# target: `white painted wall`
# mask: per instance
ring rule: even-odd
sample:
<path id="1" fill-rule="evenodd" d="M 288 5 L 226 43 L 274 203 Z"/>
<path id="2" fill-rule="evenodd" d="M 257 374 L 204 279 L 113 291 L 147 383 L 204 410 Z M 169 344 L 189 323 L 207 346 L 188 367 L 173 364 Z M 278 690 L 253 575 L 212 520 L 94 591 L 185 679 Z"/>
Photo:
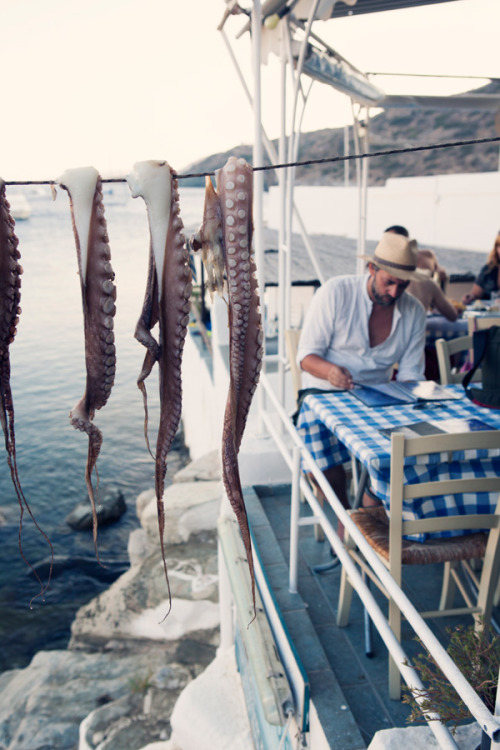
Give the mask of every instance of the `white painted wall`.
<path id="1" fill-rule="evenodd" d="M 215 295 L 211 313 L 213 358 L 211 367 L 209 357 L 200 355 L 200 349 L 189 332 L 186 338 L 183 359 L 183 400 L 182 415 L 185 443 L 190 452 L 191 461 L 198 458 L 213 450 L 221 449 L 224 414 L 229 386 L 229 337 L 227 307 L 224 301 Z M 260 395 L 258 389 L 253 398 L 238 459 L 242 487 L 257 484 L 282 484 L 290 481 L 290 471 L 271 437 L 265 433 L 258 417 Z M 286 393 L 288 410 L 293 412 L 294 400 L 290 377 Z"/>
<path id="2" fill-rule="evenodd" d="M 219 450 L 222 431 L 222 421 L 216 391 L 214 373 L 215 363 L 211 363 L 209 357 L 201 355 L 199 343 L 195 341 L 192 333 L 188 332 L 185 343 L 182 368 L 183 378 L 183 388 L 182 419 L 185 443 L 189 450 L 191 460 L 195 460 L 214 450 Z"/>
<path id="3" fill-rule="evenodd" d="M 428 245 L 475 251 L 486 254 L 491 250 L 497 233 L 500 229 L 500 172 L 389 179 L 384 187 L 371 187 L 368 191 L 367 240 L 378 240 L 382 232 L 391 224 L 404 224 L 421 246 Z M 329 234 L 357 238 L 358 232 L 358 207 L 359 197 L 357 187 L 295 186 L 295 201 L 308 232 L 312 234 Z M 277 229 L 279 216 L 279 193 L 277 187 L 271 187 L 267 201 L 267 222 L 269 227 Z"/>

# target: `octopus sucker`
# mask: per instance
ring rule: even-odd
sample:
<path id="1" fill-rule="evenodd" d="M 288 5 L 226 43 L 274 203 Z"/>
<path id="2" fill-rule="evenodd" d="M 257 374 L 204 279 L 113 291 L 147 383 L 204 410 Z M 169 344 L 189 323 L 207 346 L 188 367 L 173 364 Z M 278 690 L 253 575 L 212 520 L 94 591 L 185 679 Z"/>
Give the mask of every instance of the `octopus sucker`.
<path id="1" fill-rule="evenodd" d="M 15 222 L 10 213 L 10 206 L 6 196 L 4 181 L 0 179 L 0 422 L 4 435 L 8 464 L 13 484 L 20 509 L 19 532 L 19 548 L 21 556 L 33 572 L 40 586 L 40 592 L 33 600 L 43 595 L 50 583 L 53 564 L 53 550 L 51 542 L 38 524 L 25 497 L 20 480 L 17 465 L 14 408 L 13 398 L 10 383 L 10 346 L 14 341 L 21 312 L 20 301 L 20 294 L 22 268 L 19 261 L 18 239 L 14 231 Z M 22 546 L 22 535 L 23 517 L 26 510 L 35 526 L 49 545 L 51 553 L 51 560 L 48 581 L 44 584 L 36 571 L 26 558 Z"/>
<path id="2" fill-rule="evenodd" d="M 85 480 L 93 516 L 93 538 L 98 562 L 96 497 L 99 480 L 96 466 L 102 443 L 102 433 L 93 422 L 95 412 L 103 407 L 109 398 L 115 377 L 116 357 L 113 332 L 116 294 L 104 209 L 101 178 L 93 166 L 67 170 L 57 181 L 68 193 L 77 254 L 83 307 L 85 347 L 86 385 L 84 394 L 70 411 L 70 421 L 74 428 L 87 433 L 89 442 L 85 476 Z M 95 492 L 93 487 L 92 475 L 95 468 L 97 479 Z"/>
<path id="3" fill-rule="evenodd" d="M 228 498 L 237 518 L 245 548 L 251 580 L 253 603 L 255 612 L 255 582 L 251 540 L 238 467 L 238 455 L 249 411 L 261 370 L 263 354 L 262 344 L 263 335 L 255 266 L 252 254 L 252 221 L 253 175 L 252 168 L 242 159 L 230 157 L 226 165 L 216 173 L 216 190 L 210 179 L 206 178 L 205 206 L 202 225 L 190 240 L 193 250 L 201 249 L 208 276 L 210 292 L 217 290 L 227 302 L 230 337 L 230 383 L 224 417 L 222 444 L 222 466 L 223 480 Z"/>
<path id="4" fill-rule="evenodd" d="M 164 546 L 164 533 L 165 519 L 163 499 L 168 454 L 180 423 L 182 402 L 181 368 L 183 348 L 188 326 L 192 283 L 188 252 L 182 231 L 183 225 L 180 215 L 178 188 L 176 175 L 167 162 L 147 161 L 136 163 L 127 179 L 133 198 L 142 197 L 146 204 L 150 233 L 149 264 L 146 291 L 142 310 L 136 327 L 135 338 L 147 348 L 143 366 L 137 382 L 143 396 L 145 411 L 144 431 L 147 445 L 149 450 L 147 399 L 145 381 L 157 361 L 159 368 L 160 414 L 155 457 L 155 489 L 161 549 L 171 611 L 171 595 Z M 159 322 L 158 342 L 150 331 Z"/>

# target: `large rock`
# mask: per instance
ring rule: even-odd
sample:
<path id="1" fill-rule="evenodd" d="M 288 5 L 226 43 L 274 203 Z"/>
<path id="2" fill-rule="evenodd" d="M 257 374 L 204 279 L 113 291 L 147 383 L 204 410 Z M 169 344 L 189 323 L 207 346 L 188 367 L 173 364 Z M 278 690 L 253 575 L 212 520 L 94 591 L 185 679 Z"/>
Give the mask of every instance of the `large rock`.
<path id="1" fill-rule="evenodd" d="M 0 749 L 20 750 L 133 750 L 170 739 L 170 714 L 181 691 L 213 661 L 219 639 L 217 547 L 216 525 L 222 490 L 219 481 L 189 481 L 175 484 L 165 492 L 166 551 L 172 606 L 168 617 L 168 591 L 160 549 L 154 492 L 141 493 L 136 502 L 142 528 L 132 531 L 128 547 L 131 567 L 104 592 L 79 610 L 73 623 L 71 641 L 68 651 L 39 652 L 26 669 L 0 674 Z"/>
<path id="2" fill-rule="evenodd" d="M 221 479 L 221 459 L 218 449 L 208 453 L 187 465 L 177 472 L 174 477 L 174 483 L 200 481 L 216 481 Z"/>
<path id="3" fill-rule="evenodd" d="M 217 520 L 223 491 L 221 483 L 217 481 L 209 481 L 199 482 L 191 482 L 175 483 L 168 487 L 164 494 L 165 522 L 164 540 L 166 545 L 175 545 L 187 541 L 191 535 L 216 528 Z M 158 538 L 158 527 L 157 504 L 153 490 L 148 493 L 141 493 L 137 505 L 137 512 L 142 526 L 151 537 Z"/>
<path id="4" fill-rule="evenodd" d="M 429 726 L 413 726 L 415 727 L 396 728 L 381 730 L 375 734 L 367 750 L 400 750 L 405 747 L 412 748 L 412 750 L 438 750 L 440 746 Z M 477 723 L 458 727 L 454 736 L 455 741 L 459 750 L 473 750 L 481 743 L 481 729 Z"/>
<path id="5" fill-rule="evenodd" d="M 117 521 L 126 511 L 126 505 L 124 497 L 120 490 L 104 489 L 99 492 L 98 502 L 96 504 L 96 509 L 98 525 L 101 526 Z M 90 502 L 88 499 L 79 503 L 65 519 L 66 523 L 75 530 L 88 530 L 93 528 L 93 518 Z"/>
<path id="6" fill-rule="evenodd" d="M 152 739 L 169 737 L 170 725 L 166 719 L 171 713 L 179 692 L 191 681 L 192 675 L 187 668 L 175 665 L 171 667 L 164 667 L 148 674 L 134 684 L 134 690 L 121 698 L 97 708 L 86 717 L 80 726 L 80 739 L 79 750 L 125 750 L 129 748 L 138 748 Z"/>
<path id="7" fill-rule="evenodd" d="M 206 628 L 213 630 L 219 627 L 217 557 L 217 543 L 215 531 L 202 535 L 191 537 L 192 542 L 167 549 L 168 575 L 173 607 L 168 615 L 168 590 L 161 557 L 159 541 L 142 538 L 141 556 L 139 564 L 135 564 L 102 593 L 79 610 L 72 624 L 70 648 L 103 648 L 110 638 L 143 638 L 175 640 Z"/>
<path id="8" fill-rule="evenodd" d="M 137 500 L 137 511 L 142 527 L 131 535 L 129 542 L 131 568 L 109 588 L 78 611 L 72 625 L 70 648 L 102 648 L 112 635 L 114 639 L 144 638 L 168 640 L 176 640 L 187 636 L 194 637 L 198 632 L 211 643 L 216 643 L 219 623 L 216 521 L 222 486 L 217 482 L 172 484 L 165 493 L 165 545 L 168 576 L 172 605 L 169 615 L 168 591 L 162 559 L 158 532 L 154 491 L 142 493 Z M 193 487 L 201 491 L 194 493 Z"/>
<path id="9" fill-rule="evenodd" d="M 113 652 L 91 654 L 68 651 L 43 651 L 38 653 L 27 668 L 5 672 L 0 675 L 0 747 L 12 750 L 40 750 L 45 747 L 54 750 L 74 750 L 78 745 L 79 723 L 101 704 L 127 703 L 128 713 L 142 715 L 144 695 L 151 684 L 161 691 L 162 673 L 166 668 L 177 674 L 178 682 L 174 691 L 164 686 L 165 700 L 172 705 L 179 693 L 178 686 L 187 684 L 198 670 L 192 671 L 172 662 L 172 656 L 162 647 L 149 644 L 147 649 L 139 647 L 133 653 Z M 136 749 L 149 740 L 159 739 L 161 735 L 156 731 L 134 746 L 122 743 L 121 750 Z M 168 728 L 168 722 L 164 719 L 163 729 Z"/>

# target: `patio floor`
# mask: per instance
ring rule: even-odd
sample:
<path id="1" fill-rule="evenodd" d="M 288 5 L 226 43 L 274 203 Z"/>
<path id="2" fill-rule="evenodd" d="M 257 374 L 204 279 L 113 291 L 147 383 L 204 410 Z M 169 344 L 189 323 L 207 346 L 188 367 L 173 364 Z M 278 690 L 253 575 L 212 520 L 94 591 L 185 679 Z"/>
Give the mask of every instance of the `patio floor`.
<path id="1" fill-rule="evenodd" d="M 331 560 L 328 542 L 321 543 L 315 540 L 313 526 L 302 526 L 299 535 L 299 597 L 288 592 L 288 574 L 290 515 L 290 486 L 257 486 L 245 491 L 245 500 L 254 539 L 287 627 L 310 680 L 313 701 L 322 703 L 322 723 L 332 735 L 331 746 L 349 750 L 364 746 L 349 728 L 348 717 L 328 707 L 329 693 L 337 688 L 347 704 L 349 717 L 353 719 L 366 747 L 378 730 L 406 726 L 410 710 L 406 704 L 390 700 L 388 693 L 388 667 L 387 650 L 376 630 L 372 628 L 374 654 L 372 658 L 365 657 L 363 608 L 358 597 L 354 595 L 349 626 L 339 629 L 336 624 L 336 612 L 340 581 L 340 566 L 323 574 L 314 573 L 313 567 Z M 425 566 L 425 588 L 420 565 L 405 569 L 405 590 L 414 604 L 421 609 L 436 608 L 439 600 L 441 581 L 441 566 Z M 472 625 L 472 617 L 452 617 L 427 621 L 433 631 L 445 646 L 449 639 L 446 629 L 461 624 Z M 409 658 L 423 652 L 423 647 L 416 640 L 408 623 L 403 622 L 402 645 Z M 386 612 L 386 599 L 372 586 L 383 612 Z M 303 504 L 301 514 L 310 514 L 309 505 Z M 330 678 L 334 687 L 322 689 Z M 500 613 L 496 609 L 495 616 L 498 622 Z"/>

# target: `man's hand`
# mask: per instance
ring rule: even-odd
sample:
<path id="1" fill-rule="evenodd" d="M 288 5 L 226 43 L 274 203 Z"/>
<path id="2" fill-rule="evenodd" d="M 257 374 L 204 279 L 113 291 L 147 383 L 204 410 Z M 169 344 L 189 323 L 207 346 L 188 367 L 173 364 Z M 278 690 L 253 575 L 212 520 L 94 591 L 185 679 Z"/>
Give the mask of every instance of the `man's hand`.
<path id="1" fill-rule="evenodd" d="M 353 378 L 349 370 L 344 367 L 336 365 L 314 354 L 308 354 L 301 362 L 301 368 L 315 377 L 328 381 L 333 386 L 340 389 L 351 389 L 354 387 Z"/>
<path id="2" fill-rule="evenodd" d="M 327 379 L 332 386 L 343 389 L 352 389 L 354 386 L 352 375 L 348 369 L 331 363 L 328 373 Z"/>

